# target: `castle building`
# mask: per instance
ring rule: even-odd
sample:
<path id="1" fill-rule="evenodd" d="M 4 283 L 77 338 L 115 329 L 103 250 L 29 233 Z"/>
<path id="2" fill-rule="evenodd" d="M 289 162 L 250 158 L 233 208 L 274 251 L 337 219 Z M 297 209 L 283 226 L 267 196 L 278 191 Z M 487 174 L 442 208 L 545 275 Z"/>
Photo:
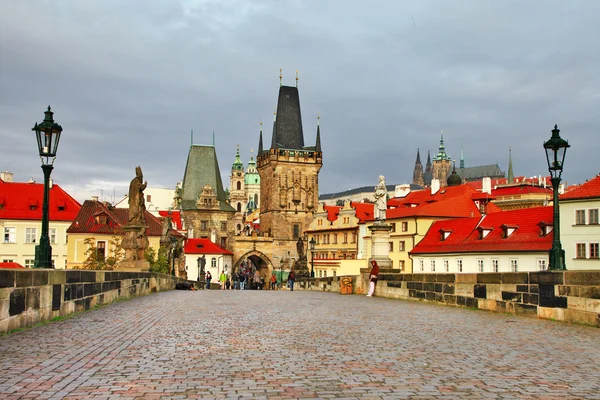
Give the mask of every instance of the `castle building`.
<path id="1" fill-rule="evenodd" d="M 244 227 L 243 218 L 247 200 L 245 184 L 245 173 L 243 164 L 240 158 L 239 148 L 238 146 L 235 159 L 231 169 L 229 197 L 229 204 L 236 210 L 233 221 L 236 235 L 240 233 Z"/>
<path id="2" fill-rule="evenodd" d="M 425 185 L 424 178 L 423 167 L 420 160 L 420 156 L 419 149 L 417 149 L 417 156 L 413 173 L 413 184 L 418 185 L 424 187 Z"/>

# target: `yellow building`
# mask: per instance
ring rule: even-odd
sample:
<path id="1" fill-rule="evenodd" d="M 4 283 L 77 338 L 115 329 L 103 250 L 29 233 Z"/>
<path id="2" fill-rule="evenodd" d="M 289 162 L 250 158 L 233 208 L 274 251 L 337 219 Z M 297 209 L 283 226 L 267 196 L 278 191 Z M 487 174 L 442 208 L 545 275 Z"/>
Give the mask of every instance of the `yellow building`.
<path id="1" fill-rule="evenodd" d="M 12 182 L 12 172 L 3 172 L 0 181 L 0 228 L 3 232 L 3 236 L 0 242 L 0 262 L 15 262 L 25 267 L 30 268 L 34 266 L 35 250 L 41 235 L 43 196 L 44 185 L 33 182 L 28 183 Z M 48 235 L 52 249 L 52 261 L 55 268 L 65 268 L 67 261 L 67 230 L 82 206 L 55 183 L 49 191 L 49 228 Z"/>
<path id="2" fill-rule="evenodd" d="M 360 224 L 368 214 L 372 215 L 373 205 L 366 203 L 353 203 L 349 201 L 345 201 L 343 206 L 331 206 L 319 204 L 309 228 L 306 232 L 308 245 L 307 258 L 310 268 L 314 269 L 315 277 L 337 276 L 358 274 L 360 269 L 365 267 L 364 260 L 360 260 L 359 241 Z M 310 245 L 314 239 L 314 250 Z"/>
<path id="3" fill-rule="evenodd" d="M 122 208 L 116 208 L 96 200 L 86 200 L 68 230 L 67 257 L 67 269 L 80 268 L 88 257 L 87 251 L 90 247 L 85 241 L 89 239 L 93 240 L 99 260 L 104 261 L 112 257 L 122 258 L 124 252 L 120 247 L 122 236 L 122 227 L 128 222 L 128 209 Z M 145 215 L 148 228 L 147 233 L 150 246 L 158 253 L 162 231 L 161 221 L 146 210 Z M 117 250 L 120 254 L 114 254 Z"/>

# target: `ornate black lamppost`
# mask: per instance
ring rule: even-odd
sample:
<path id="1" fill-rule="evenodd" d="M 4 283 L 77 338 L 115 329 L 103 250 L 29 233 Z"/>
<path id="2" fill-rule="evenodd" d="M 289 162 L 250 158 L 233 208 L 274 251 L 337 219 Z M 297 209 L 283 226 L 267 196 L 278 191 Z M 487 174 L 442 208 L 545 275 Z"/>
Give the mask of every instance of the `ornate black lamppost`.
<path id="1" fill-rule="evenodd" d="M 309 243 L 311 252 L 311 278 L 313 278 L 315 277 L 314 266 L 314 251 L 316 242 L 314 238 L 315 237 L 312 237 Z"/>
<path id="2" fill-rule="evenodd" d="M 559 134 L 560 131 L 556 124 L 550 139 L 544 143 L 549 171 L 551 176 L 551 180 L 553 188 L 553 241 L 549 256 L 549 270 L 566 270 L 565 257 L 565 253 L 562 248 L 560 240 L 559 201 L 558 189 L 561 181 L 561 177 L 566 153 L 566 149 L 570 146 L 567 141 L 561 138 Z"/>
<path id="3" fill-rule="evenodd" d="M 203 254 L 203 256 L 198 258 L 197 260 L 198 268 L 198 276 L 197 281 L 200 282 L 201 280 L 200 276 L 201 277 L 202 275 L 202 281 L 204 281 L 204 271 L 206 260 L 205 256 Z"/>
<path id="4" fill-rule="evenodd" d="M 170 241 L 171 239 L 171 255 L 172 271 L 172 275 L 176 275 L 175 266 L 175 258 L 176 254 L 175 254 L 177 242 L 177 240 L 175 237 L 171 236 Z"/>
<path id="5" fill-rule="evenodd" d="M 52 248 L 51 248 L 48 234 L 49 228 L 49 188 L 50 176 L 55 158 L 62 130 L 61 126 L 54 122 L 53 114 L 49 105 L 42 124 L 37 124 L 31 129 L 36 132 L 39 153 L 42 163 L 42 168 L 44 176 L 44 196 L 42 214 L 42 230 L 39 243 L 35 248 L 35 255 L 34 268 L 53 268 L 52 259 Z"/>

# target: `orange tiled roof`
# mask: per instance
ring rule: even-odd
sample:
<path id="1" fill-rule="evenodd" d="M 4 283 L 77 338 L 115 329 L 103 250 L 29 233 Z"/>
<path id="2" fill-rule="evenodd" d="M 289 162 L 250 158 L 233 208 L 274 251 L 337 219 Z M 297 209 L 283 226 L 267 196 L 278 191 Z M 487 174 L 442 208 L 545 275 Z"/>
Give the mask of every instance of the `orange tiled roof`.
<path id="1" fill-rule="evenodd" d="M 370 203 L 352 202 L 351 205 L 355 210 L 355 216 L 359 219 L 359 223 L 363 223 L 369 219 L 373 219 L 374 211 L 374 204 Z"/>
<path id="2" fill-rule="evenodd" d="M 579 199 L 600 198 L 600 175 L 597 176 L 578 186 L 577 186 L 561 196 L 560 195 L 560 200 L 574 200 Z"/>
<path id="3" fill-rule="evenodd" d="M 425 236 L 410 253 L 414 254 L 473 253 L 486 252 L 490 253 L 499 252 L 532 252 L 549 251 L 552 245 L 553 234 L 541 236 L 541 223 L 552 224 L 553 218 L 553 207 L 547 206 L 499 212 L 488 214 L 483 217 L 463 218 L 439 221 L 433 223 Z M 517 227 L 512 234 L 503 239 L 503 226 L 508 227 Z M 481 240 L 479 229 L 492 230 Z M 442 232 L 451 232 L 445 240 L 441 240 Z"/>
<path id="4" fill-rule="evenodd" d="M 5 182 L 0 179 L 0 219 L 29 220 L 42 220 L 42 215 L 44 189 L 44 185 L 36 183 Z M 49 191 L 49 221 L 73 221 L 80 210 L 81 206 L 77 201 L 68 194 L 58 184 L 54 184 Z"/>
<path id="5" fill-rule="evenodd" d="M 171 217 L 172 222 L 175 226 L 177 230 L 182 230 L 182 223 L 181 214 L 179 210 L 161 210 L 163 211 L 159 211 L 159 215 L 164 218 L 169 217 Z"/>
<path id="6" fill-rule="evenodd" d="M 71 234 L 80 233 L 114 234 L 122 232 L 122 227 L 127 224 L 129 216 L 129 210 L 126 208 L 117 208 L 111 207 L 101 202 L 93 200 L 86 200 L 80 210 L 72 224 L 66 231 Z M 145 217 L 148 228 L 147 233 L 148 236 L 162 236 L 162 224 L 160 220 L 149 212 L 145 211 Z M 108 222 L 104 224 L 96 222 L 96 216 L 106 216 Z"/>
<path id="7" fill-rule="evenodd" d="M 323 207 L 325 212 L 326 211 L 328 215 L 327 216 L 328 221 L 333 222 L 338 219 L 340 209 L 343 207 L 339 206 L 324 205 Z"/>

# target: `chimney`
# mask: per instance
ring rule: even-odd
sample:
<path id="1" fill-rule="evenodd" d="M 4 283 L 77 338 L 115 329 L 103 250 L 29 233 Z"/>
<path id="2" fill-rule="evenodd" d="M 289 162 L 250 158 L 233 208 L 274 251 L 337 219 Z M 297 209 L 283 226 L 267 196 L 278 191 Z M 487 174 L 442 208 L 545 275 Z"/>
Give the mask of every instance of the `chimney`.
<path id="1" fill-rule="evenodd" d="M 440 183 L 439 179 L 432 179 L 431 182 L 431 195 L 432 195 L 436 194 L 439 191 L 440 187 Z"/>
<path id="2" fill-rule="evenodd" d="M 13 182 L 13 173 L 8 170 L 6 170 L 0 173 L 0 179 L 5 182 Z"/>
<path id="3" fill-rule="evenodd" d="M 30 177 L 29 181 L 27 182 L 30 183 L 36 183 L 36 182 L 33 177 Z"/>
<path id="4" fill-rule="evenodd" d="M 405 197 L 410 193 L 411 189 L 409 184 L 402 184 L 400 185 L 396 185 L 395 188 L 395 192 L 394 197 L 397 198 L 401 198 Z"/>
<path id="5" fill-rule="evenodd" d="M 492 195 L 491 194 L 491 178 L 489 177 L 484 177 L 482 181 L 482 192 L 485 193 Z"/>
<path id="6" fill-rule="evenodd" d="M 97 196 L 92 196 L 92 201 L 98 201 L 99 197 Z"/>

